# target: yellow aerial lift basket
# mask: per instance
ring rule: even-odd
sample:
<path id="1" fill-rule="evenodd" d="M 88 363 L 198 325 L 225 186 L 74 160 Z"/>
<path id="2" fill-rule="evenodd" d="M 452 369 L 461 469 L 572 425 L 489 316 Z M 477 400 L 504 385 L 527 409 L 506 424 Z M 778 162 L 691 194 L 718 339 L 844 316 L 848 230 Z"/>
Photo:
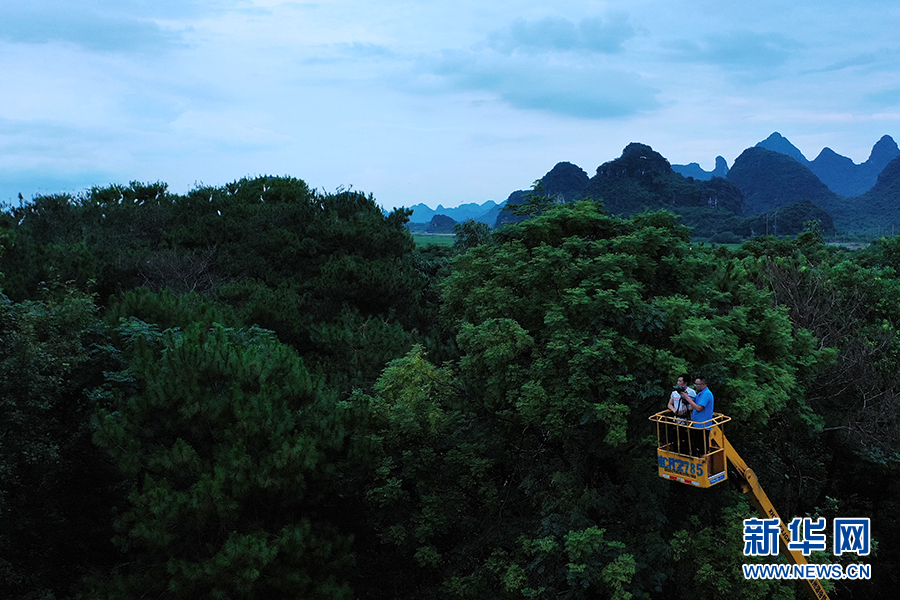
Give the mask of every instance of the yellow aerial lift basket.
<path id="1" fill-rule="evenodd" d="M 663 478 L 703 488 L 707 488 L 727 480 L 727 462 L 725 452 L 724 433 L 722 427 L 731 418 L 715 412 L 712 420 L 700 423 L 693 423 L 690 419 L 678 418 L 669 411 L 662 411 L 649 418 L 656 423 L 658 444 L 657 449 L 659 475 Z"/>

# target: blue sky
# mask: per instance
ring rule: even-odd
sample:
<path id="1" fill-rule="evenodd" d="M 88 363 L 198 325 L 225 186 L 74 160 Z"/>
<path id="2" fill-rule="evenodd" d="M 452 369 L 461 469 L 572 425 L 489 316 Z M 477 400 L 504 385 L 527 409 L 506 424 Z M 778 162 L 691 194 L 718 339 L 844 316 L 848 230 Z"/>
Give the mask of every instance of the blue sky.
<path id="1" fill-rule="evenodd" d="M 629 141 L 647 143 L 674 163 L 697 162 L 710 171 L 718 154 L 731 163 L 745 149 L 778 130 L 812 159 L 826 146 L 861 163 L 873 145 L 884 133 L 900 139 L 900 5 L 876 0 L 856 5 L 831 0 L 745 3 L 658 1 L 509 1 L 492 5 L 474 1 L 416 2 L 406 0 L 297 2 L 253 0 L 83 0 L 76 4 L 54 0 L 0 4 L 0 201 L 43 193 L 78 192 L 96 184 L 163 181 L 180 194 L 199 184 L 220 185 L 248 175 L 292 175 L 324 191 L 344 186 L 371 193 L 386 207 L 501 201 L 513 190 L 526 188 L 559 161 L 573 161 L 592 175 L 597 166 L 620 155 Z"/>

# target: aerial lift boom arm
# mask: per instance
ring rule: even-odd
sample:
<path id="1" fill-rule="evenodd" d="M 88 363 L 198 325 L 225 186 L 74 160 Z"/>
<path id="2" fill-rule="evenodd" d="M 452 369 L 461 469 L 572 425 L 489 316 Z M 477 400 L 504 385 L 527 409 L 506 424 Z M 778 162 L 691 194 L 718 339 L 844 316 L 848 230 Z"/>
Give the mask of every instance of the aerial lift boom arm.
<path id="1" fill-rule="evenodd" d="M 762 518 L 778 518 L 780 528 L 780 540 L 779 549 L 783 556 L 792 564 L 804 565 L 808 562 L 801 552 L 790 549 L 789 544 L 791 537 L 788 529 L 763 490 L 755 473 L 744 461 L 726 438 L 720 426 L 714 426 L 711 435 L 713 443 L 719 443 L 724 450 L 728 462 L 737 476 L 736 480 L 743 493 L 747 494 Z M 815 600 L 828 600 L 828 596 L 818 579 L 805 579 L 805 583 L 808 591 Z"/>

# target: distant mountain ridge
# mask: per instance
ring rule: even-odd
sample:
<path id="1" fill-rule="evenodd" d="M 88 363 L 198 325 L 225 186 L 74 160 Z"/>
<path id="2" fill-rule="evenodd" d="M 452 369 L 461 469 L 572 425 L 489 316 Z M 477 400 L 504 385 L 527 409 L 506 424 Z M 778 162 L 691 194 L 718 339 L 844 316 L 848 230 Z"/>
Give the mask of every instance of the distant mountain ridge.
<path id="1" fill-rule="evenodd" d="M 900 155 L 900 149 L 895 141 L 889 135 L 885 135 L 874 145 L 867 161 L 857 165 L 850 159 L 841 155 L 826 146 L 813 161 L 809 161 L 796 146 L 778 132 L 774 132 L 765 140 L 758 143 L 757 147 L 789 156 L 806 167 L 833 192 L 845 196 L 858 196 L 866 192 L 876 184 L 879 174 L 889 162 Z"/>
<path id="2" fill-rule="evenodd" d="M 504 202 L 471 203 L 455 208 L 430 208 L 423 204 L 414 206 L 413 223 L 428 223 L 436 215 L 444 215 L 458 222 L 473 218 L 497 227 L 527 218 L 512 214 L 511 207 L 526 202 L 531 194 L 558 202 L 570 202 L 584 198 L 601 200 L 609 213 L 627 217 L 646 210 L 666 209 L 680 215 L 699 238 L 724 241 L 768 232 L 780 235 L 791 235 L 800 232 L 806 220 L 818 220 L 826 232 L 845 231 L 875 231 L 894 224 L 900 226 L 900 147 L 886 134 L 873 146 L 869 159 L 859 165 L 825 147 L 814 161 L 809 161 L 798 148 L 777 131 L 766 139 L 741 153 L 730 168 L 722 156 L 717 157 L 715 170 L 707 173 L 697 163 L 674 165 L 646 144 L 632 143 L 625 147 L 620 157 L 600 165 L 592 178 L 581 167 L 569 162 L 559 162 L 538 181 L 534 189 L 513 191 Z"/>
<path id="3" fill-rule="evenodd" d="M 460 222 L 472 219 L 492 225 L 496 219 L 496 215 L 500 205 L 491 200 L 480 204 L 474 203 L 463 204 L 457 207 L 446 208 L 439 204 L 434 210 L 423 203 L 412 206 L 413 213 L 410 219 L 411 223 L 429 223 L 437 215 L 443 215 L 449 217 L 455 221 Z"/>
<path id="4" fill-rule="evenodd" d="M 681 174 L 661 155 L 645 144 L 633 143 L 627 146 L 620 157 L 602 164 L 590 179 L 580 167 L 568 162 L 559 163 L 541 179 L 534 190 L 512 192 L 495 223 L 496 227 L 526 218 L 511 214 L 509 208 L 526 201 L 530 194 L 547 197 L 559 202 L 569 202 L 583 198 L 599 199 L 611 214 L 629 216 L 645 210 L 665 209 L 680 214 L 699 238 L 726 240 L 765 233 L 792 235 L 798 233 L 808 220 L 818 220 L 824 231 L 877 229 L 885 219 L 900 221 L 900 151 L 891 137 L 885 135 L 874 147 L 869 161 L 860 166 L 826 149 L 816 161 L 808 161 L 796 147 L 777 132 L 757 145 L 747 149 L 737 158 L 725 177 L 711 177 L 707 180 Z M 834 192 L 810 169 L 816 165 L 827 167 L 840 163 L 857 174 L 878 167 L 886 158 L 896 154 L 870 191 L 850 198 Z M 723 158 L 719 165 L 728 168 Z"/>

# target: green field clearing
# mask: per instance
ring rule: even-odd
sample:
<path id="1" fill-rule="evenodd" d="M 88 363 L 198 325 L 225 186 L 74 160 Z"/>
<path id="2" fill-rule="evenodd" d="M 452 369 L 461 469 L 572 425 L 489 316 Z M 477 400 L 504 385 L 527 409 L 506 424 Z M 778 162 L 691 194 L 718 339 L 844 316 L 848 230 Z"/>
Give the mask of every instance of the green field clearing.
<path id="1" fill-rule="evenodd" d="M 413 236 L 414 240 L 418 246 L 424 246 L 430 244 L 435 244 L 443 246 L 452 246 L 455 240 L 455 234 L 418 234 L 414 233 Z"/>

